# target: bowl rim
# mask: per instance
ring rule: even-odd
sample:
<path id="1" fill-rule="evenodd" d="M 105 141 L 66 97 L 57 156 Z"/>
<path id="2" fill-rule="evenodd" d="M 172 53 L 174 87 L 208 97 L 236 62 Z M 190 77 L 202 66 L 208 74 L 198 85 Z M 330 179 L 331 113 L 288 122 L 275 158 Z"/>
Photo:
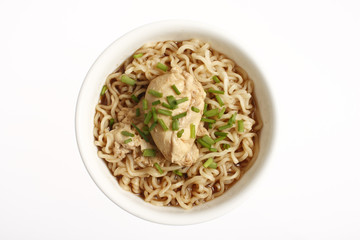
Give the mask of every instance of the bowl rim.
<path id="1" fill-rule="evenodd" d="M 259 176 L 264 170 L 274 150 L 274 144 L 276 140 L 276 130 L 277 126 L 276 115 L 276 110 L 271 89 L 261 69 L 259 62 L 255 62 L 244 46 L 239 44 L 237 37 L 230 33 L 201 22 L 186 20 L 164 20 L 142 25 L 124 34 L 111 43 L 96 59 L 89 69 L 81 85 L 77 100 L 75 112 L 75 132 L 78 149 L 85 168 L 96 185 L 105 195 L 109 199 L 118 206 L 127 212 L 142 219 L 156 223 L 168 225 L 184 225 L 195 224 L 212 220 L 225 214 L 236 207 L 235 205 L 236 199 L 239 199 L 240 192 L 234 196 L 235 200 L 230 201 L 231 206 L 209 210 L 206 210 L 212 214 L 202 213 L 196 215 L 190 214 L 188 216 L 172 217 L 168 214 L 159 213 L 158 215 L 152 215 L 147 212 L 144 213 L 135 209 L 131 209 L 123 203 L 119 202 L 113 195 L 106 190 L 96 174 L 89 166 L 83 144 L 81 132 L 82 125 L 80 121 L 81 118 L 79 110 L 84 103 L 84 88 L 89 83 L 89 79 L 95 66 L 105 57 L 107 52 L 118 42 L 126 37 L 128 38 L 145 30 L 154 29 L 161 27 L 165 27 L 184 26 L 190 28 L 200 28 L 205 32 L 219 35 L 222 40 L 235 46 L 256 69 L 263 81 L 262 83 L 267 91 L 269 103 L 272 109 L 271 120 L 272 124 L 271 135 L 271 142 L 268 147 L 266 155 L 261 166 L 257 169 L 251 180 L 242 191 L 241 195 L 249 195 L 247 192 L 254 190 L 253 186 L 259 182 Z M 152 206 L 151 204 L 147 203 L 148 205 Z M 134 207 L 136 204 L 132 204 Z"/>

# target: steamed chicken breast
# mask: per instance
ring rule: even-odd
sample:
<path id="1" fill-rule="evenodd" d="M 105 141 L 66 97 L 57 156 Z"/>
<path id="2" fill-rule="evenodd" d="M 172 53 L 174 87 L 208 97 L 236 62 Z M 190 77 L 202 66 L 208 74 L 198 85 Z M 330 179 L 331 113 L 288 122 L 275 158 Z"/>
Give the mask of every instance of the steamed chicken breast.
<path id="1" fill-rule="evenodd" d="M 188 98 L 188 100 L 177 105 L 177 108 L 172 110 L 172 116 L 173 116 L 186 112 L 186 116 L 179 119 L 179 130 L 184 129 L 184 132 L 180 138 L 177 137 L 177 131 L 171 131 L 171 125 L 173 120 L 171 116 L 166 116 L 159 114 L 157 114 L 165 123 L 169 130 L 165 131 L 162 128 L 159 123 L 151 133 L 153 139 L 157 147 L 166 159 L 181 166 L 190 166 L 198 159 L 199 151 L 194 142 L 195 138 L 190 138 L 190 124 L 195 124 L 195 131 L 198 130 L 204 106 L 204 100 L 206 95 L 202 86 L 198 81 L 193 78 L 190 74 L 179 69 L 173 69 L 171 73 L 162 75 L 152 80 L 149 85 L 145 97 L 148 102 L 149 106 L 151 106 L 153 102 L 159 100 L 164 103 L 168 103 L 166 97 L 172 95 L 177 99 Z M 154 90 L 163 94 L 163 96 L 159 98 L 149 94 L 149 90 Z M 176 95 L 171 85 L 175 85 L 181 93 L 180 95 Z M 190 107 L 195 107 L 199 109 L 199 113 L 192 111 Z M 159 104 L 155 108 L 166 109 Z"/>

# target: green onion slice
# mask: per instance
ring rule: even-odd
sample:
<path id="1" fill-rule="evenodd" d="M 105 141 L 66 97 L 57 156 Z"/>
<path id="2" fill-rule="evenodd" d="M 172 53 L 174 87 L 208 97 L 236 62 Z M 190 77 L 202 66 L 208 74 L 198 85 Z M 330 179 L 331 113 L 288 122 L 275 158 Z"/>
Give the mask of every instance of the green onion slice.
<path id="1" fill-rule="evenodd" d="M 148 90 L 148 93 L 154 96 L 155 97 L 160 98 L 164 95 L 163 94 L 159 92 L 152 89 Z"/>
<path id="2" fill-rule="evenodd" d="M 140 115 L 140 109 L 138 107 L 136 110 L 136 117 L 139 117 Z"/>
<path id="3" fill-rule="evenodd" d="M 126 75 L 122 75 L 121 78 L 121 82 L 125 83 L 132 86 L 135 85 L 136 81 L 135 80 L 131 78 Z"/>
<path id="4" fill-rule="evenodd" d="M 217 163 L 216 162 L 212 162 L 209 166 L 209 168 L 216 169 L 217 167 Z"/>
<path id="5" fill-rule="evenodd" d="M 177 137 L 180 138 L 181 138 L 182 134 L 184 133 L 184 129 L 181 129 L 181 130 L 177 132 Z"/>
<path id="6" fill-rule="evenodd" d="M 172 112 L 168 110 L 161 109 L 157 109 L 157 113 L 160 114 L 168 116 L 171 116 L 172 114 Z"/>
<path id="7" fill-rule="evenodd" d="M 191 138 L 195 139 L 196 136 L 195 125 L 191 123 L 190 126 L 190 138 Z"/>
<path id="8" fill-rule="evenodd" d="M 160 100 L 158 100 L 153 102 L 152 101 L 152 106 L 153 106 L 157 105 L 161 103 Z"/>
<path id="9" fill-rule="evenodd" d="M 158 121 L 159 125 L 160 124 L 164 131 L 167 131 L 168 129 L 168 128 L 163 120 L 159 118 Z"/>
<path id="10" fill-rule="evenodd" d="M 157 63 L 156 67 L 161 70 L 165 72 L 168 70 L 168 66 L 165 65 L 159 62 L 160 63 Z"/>
<path id="11" fill-rule="evenodd" d="M 184 112 L 177 115 L 173 116 L 172 117 L 173 120 L 181 118 L 186 116 L 187 114 L 187 112 Z"/>
<path id="12" fill-rule="evenodd" d="M 208 129 L 212 129 L 213 125 L 213 123 L 208 123 Z"/>
<path id="13" fill-rule="evenodd" d="M 145 134 L 145 133 L 142 132 L 135 124 L 131 123 L 131 124 L 136 130 L 140 135 L 146 142 L 149 142 L 149 140 Z"/>
<path id="14" fill-rule="evenodd" d="M 171 96 L 167 96 L 166 98 L 168 102 L 172 109 L 178 108 L 177 107 L 177 102 L 174 96 L 170 95 Z"/>
<path id="15" fill-rule="evenodd" d="M 127 131 L 121 131 L 121 134 L 124 136 L 134 137 L 135 135 L 134 134 Z"/>
<path id="16" fill-rule="evenodd" d="M 162 106 L 169 109 L 175 109 L 173 107 L 166 103 L 162 103 Z"/>
<path id="17" fill-rule="evenodd" d="M 189 100 L 188 97 L 184 97 L 184 98 L 177 100 L 176 99 L 176 104 L 179 104 L 185 102 Z"/>
<path id="18" fill-rule="evenodd" d="M 229 125 L 233 125 L 235 122 L 236 117 L 237 113 L 234 113 L 231 117 L 228 122 Z"/>
<path id="19" fill-rule="evenodd" d="M 153 118 L 154 122 L 157 122 L 158 120 L 158 118 L 155 107 L 150 108 L 152 109 Z"/>
<path id="20" fill-rule="evenodd" d="M 135 95 L 131 95 L 131 99 L 135 102 L 138 103 L 139 101 L 139 100 Z"/>
<path id="21" fill-rule="evenodd" d="M 216 121 L 217 120 L 205 118 L 201 118 L 201 121 L 204 122 L 211 123 L 215 123 Z"/>
<path id="22" fill-rule="evenodd" d="M 148 101 L 145 99 L 144 98 L 142 102 L 143 106 L 143 110 L 147 110 L 148 108 Z"/>
<path id="23" fill-rule="evenodd" d="M 194 112 L 198 113 L 201 111 L 199 109 L 193 106 L 192 105 L 191 110 Z"/>
<path id="24" fill-rule="evenodd" d="M 219 137 L 213 140 L 215 143 L 225 139 L 227 137 L 225 136 L 221 136 L 223 137 Z"/>
<path id="25" fill-rule="evenodd" d="M 215 136 L 227 136 L 228 133 L 222 132 L 215 132 Z"/>
<path id="26" fill-rule="evenodd" d="M 142 53 L 137 54 L 133 55 L 133 58 L 138 59 L 136 58 L 140 58 L 145 54 Z"/>
<path id="27" fill-rule="evenodd" d="M 208 104 L 206 103 L 204 104 L 204 108 L 203 112 L 205 113 L 207 110 Z"/>
<path id="28" fill-rule="evenodd" d="M 223 149 L 227 149 L 231 147 L 230 146 L 229 144 L 223 144 Z"/>
<path id="29" fill-rule="evenodd" d="M 178 130 L 179 130 L 179 121 L 180 120 L 176 119 L 172 121 L 172 129 L 173 131 Z"/>
<path id="30" fill-rule="evenodd" d="M 204 112 L 204 116 L 209 117 L 215 116 L 219 113 L 219 109 L 211 109 L 211 110 Z"/>
<path id="31" fill-rule="evenodd" d="M 111 129 L 115 121 L 112 117 L 109 121 L 109 125 L 110 129 Z"/>
<path id="32" fill-rule="evenodd" d="M 106 87 L 108 86 L 104 85 L 101 91 L 100 96 L 103 96 L 108 88 Z"/>
<path id="33" fill-rule="evenodd" d="M 199 137 L 196 141 L 201 145 L 206 148 L 211 148 L 211 145 L 207 143 L 200 138 Z"/>
<path id="34" fill-rule="evenodd" d="M 207 168 L 209 167 L 212 162 L 213 164 L 214 159 L 213 158 L 209 158 L 203 165 L 206 169 Z"/>
<path id="35" fill-rule="evenodd" d="M 153 122 L 149 129 L 149 133 L 151 131 L 156 127 L 157 123 L 158 122 Z"/>
<path id="36" fill-rule="evenodd" d="M 225 111 L 226 110 L 224 106 L 219 113 L 218 116 L 219 119 L 222 117 L 225 112 Z"/>
<path id="37" fill-rule="evenodd" d="M 218 128 L 220 131 L 221 131 L 225 129 L 230 128 L 233 126 L 229 124 L 225 124 L 227 125 L 224 125 Z"/>
<path id="38" fill-rule="evenodd" d="M 150 131 L 149 133 L 149 128 L 146 124 L 142 129 L 142 131 L 143 131 L 145 135 L 149 135 Z"/>
<path id="39" fill-rule="evenodd" d="M 208 149 L 212 152 L 217 152 L 217 149 L 215 148 L 210 148 Z"/>
<path id="40" fill-rule="evenodd" d="M 127 144 L 131 142 L 132 140 L 130 137 L 128 140 L 127 138 L 124 142 L 124 144 Z"/>
<path id="41" fill-rule="evenodd" d="M 181 177 L 182 175 L 183 177 L 183 173 L 178 170 L 174 170 L 173 172 L 175 172 L 173 173 Z"/>
<path id="42" fill-rule="evenodd" d="M 148 157 L 155 157 L 156 155 L 156 150 L 152 149 L 145 149 L 143 152 L 143 156 Z"/>
<path id="43" fill-rule="evenodd" d="M 215 97 L 220 106 L 224 106 L 224 103 L 219 95 L 216 95 Z"/>
<path id="44" fill-rule="evenodd" d="M 219 90 L 209 89 L 208 92 L 213 93 L 220 94 L 224 94 L 224 91 Z"/>
<path id="45" fill-rule="evenodd" d="M 144 120 L 145 125 L 146 124 L 150 124 L 149 123 L 153 115 L 151 111 L 149 111 L 146 116 Z"/>
<path id="46" fill-rule="evenodd" d="M 177 95 L 180 95 L 181 93 L 176 86 L 177 85 L 173 85 L 171 86 L 173 90 L 174 90 Z"/>
<path id="47" fill-rule="evenodd" d="M 212 138 L 207 135 L 206 135 L 201 138 L 202 140 L 210 145 L 214 144 L 215 142 Z"/>
<path id="48" fill-rule="evenodd" d="M 239 120 L 238 122 L 237 120 L 237 126 L 238 132 L 244 132 L 244 121 L 243 120 Z"/>
<path id="49" fill-rule="evenodd" d="M 158 163 L 155 163 L 154 165 L 156 169 L 157 169 L 160 174 L 163 174 L 163 171 Z"/>
<path id="50" fill-rule="evenodd" d="M 216 82 L 214 83 L 220 83 L 220 82 L 219 78 L 215 75 L 211 78 Z"/>

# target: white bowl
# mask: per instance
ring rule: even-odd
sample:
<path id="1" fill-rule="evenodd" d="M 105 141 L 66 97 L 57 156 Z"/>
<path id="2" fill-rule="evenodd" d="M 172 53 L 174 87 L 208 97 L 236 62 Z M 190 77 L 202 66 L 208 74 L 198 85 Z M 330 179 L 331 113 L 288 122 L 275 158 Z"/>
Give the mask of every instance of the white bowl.
<path id="1" fill-rule="evenodd" d="M 249 194 L 249 191 L 256 188 L 255 180 L 259 180 L 260 173 L 264 166 L 265 162 L 269 160 L 270 149 L 274 140 L 275 118 L 273 103 L 264 77 L 246 52 L 232 36 L 212 27 L 199 23 L 187 21 L 162 21 L 140 27 L 126 34 L 111 44 L 98 58 L 90 69 L 84 81 L 79 94 L 76 110 L 76 134 L 78 146 L 84 163 L 93 180 L 106 196 L 123 209 L 134 215 L 147 220 L 158 223 L 176 225 L 194 224 L 210 220 L 220 216 L 239 206 Z M 95 107 L 98 101 L 99 94 L 107 76 L 112 72 L 127 58 L 136 50 L 144 44 L 148 42 L 170 40 L 184 40 L 193 38 L 198 38 L 210 43 L 213 48 L 229 57 L 246 70 L 250 77 L 254 82 L 257 101 L 264 124 L 260 137 L 260 149 L 258 157 L 254 164 L 237 183 L 221 196 L 205 204 L 194 207 L 190 210 L 184 210 L 179 207 L 160 207 L 149 204 L 139 197 L 122 189 L 105 164 L 97 155 L 97 149 L 94 144 L 93 129 L 93 120 L 95 112 Z"/>

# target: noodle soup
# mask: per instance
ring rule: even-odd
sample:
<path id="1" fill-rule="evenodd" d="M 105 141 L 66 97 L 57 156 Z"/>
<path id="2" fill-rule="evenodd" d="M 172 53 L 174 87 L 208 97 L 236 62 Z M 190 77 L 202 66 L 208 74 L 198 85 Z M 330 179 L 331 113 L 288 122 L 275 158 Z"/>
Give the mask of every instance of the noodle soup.
<path id="1" fill-rule="evenodd" d="M 142 197 L 145 201 L 158 206 L 177 206 L 188 209 L 211 200 L 221 195 L 231 186 L 240 179 L 255 160 L 259 149 L 259 135 L 262 124 L 256 105 L 253 83 L 244 70 L 224 55 L 211 48 L 210 44 L 197 39 L 182 41 L 166 41 L 146 44 L 138 50 L 107 78 L 101 91 L 94 118 L 94 132 L 95 144 L 98 148 L 98 156 L 104 160 L 121 187 Z"/>

